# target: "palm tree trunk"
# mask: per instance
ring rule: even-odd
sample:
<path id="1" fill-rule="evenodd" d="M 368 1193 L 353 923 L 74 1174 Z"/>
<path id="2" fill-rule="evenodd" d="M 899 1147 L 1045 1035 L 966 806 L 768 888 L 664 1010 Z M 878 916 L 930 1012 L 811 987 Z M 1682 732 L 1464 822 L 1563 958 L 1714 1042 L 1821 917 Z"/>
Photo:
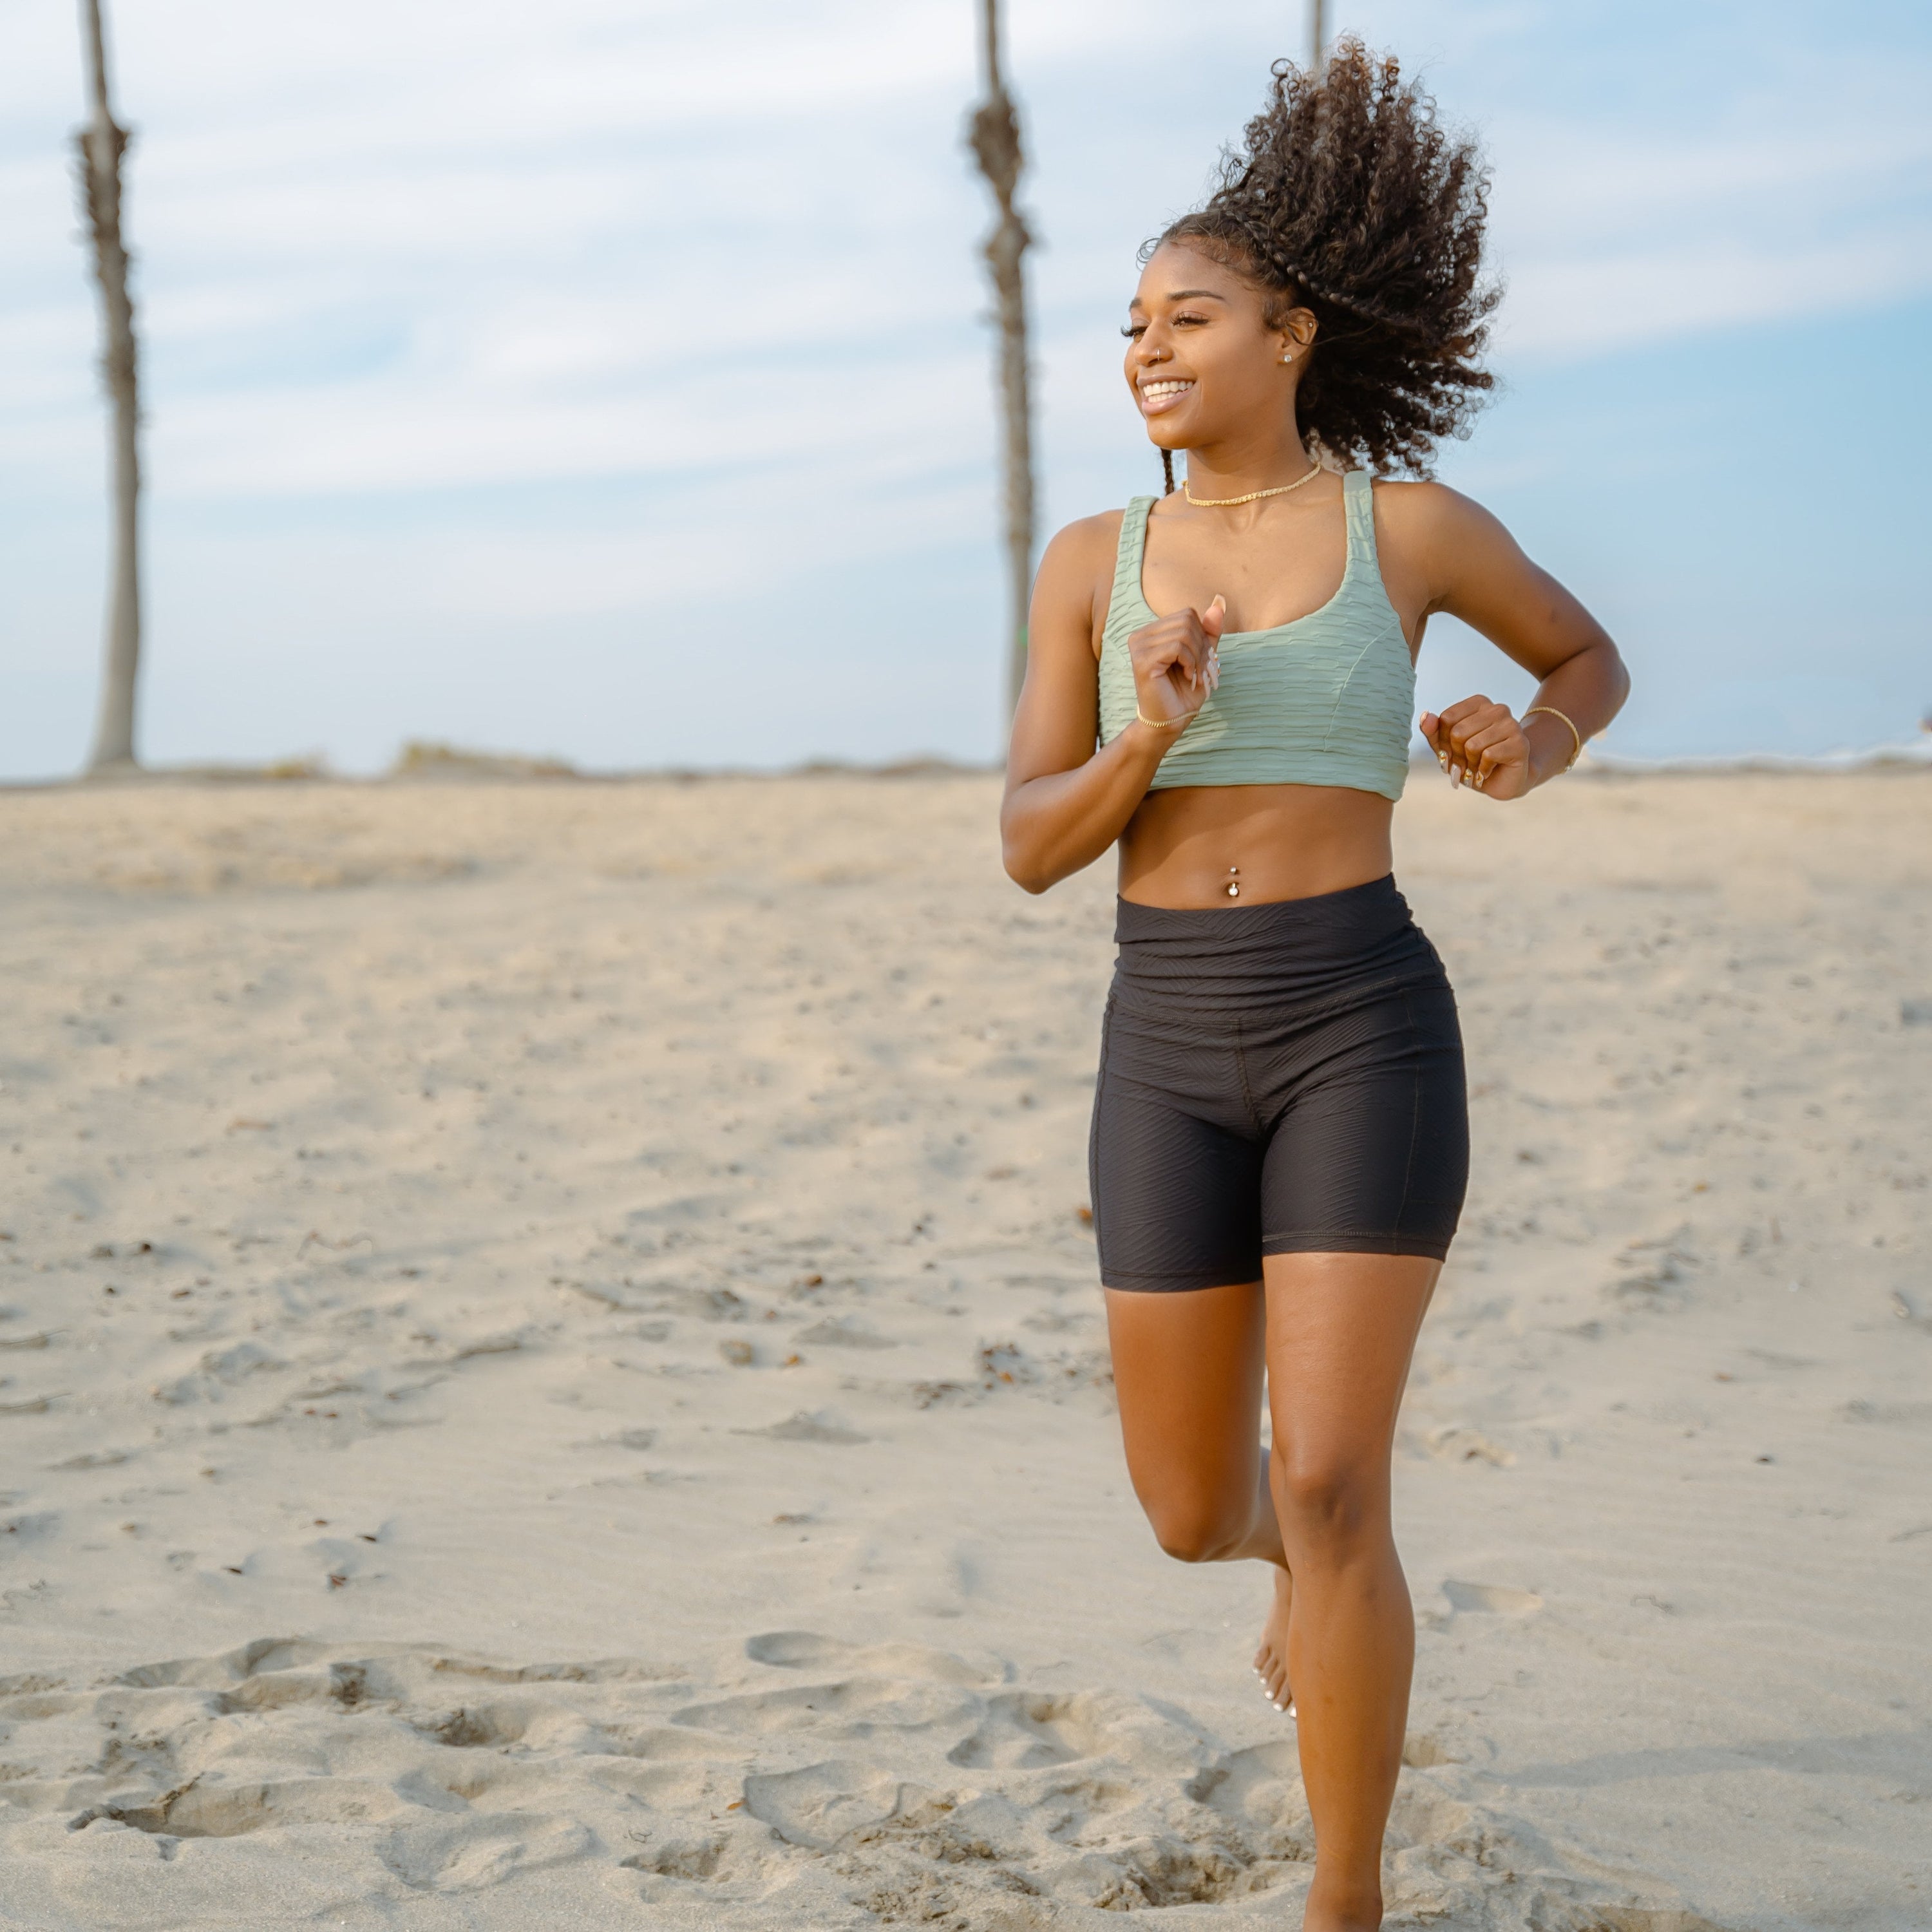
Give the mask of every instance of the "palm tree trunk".
<path id="1" fill-rule="evenodd" d="M 140 592 L 139 567 L 139 417 L 136 348 L 128 284 L 129 259 L 121 232 L 122 162 L 130 137 L 112 118 L 100 0 L 85 0 L 84 50 L 88 58 L 92 98 L 92 118 L 76 135 L 82 196 L 94 247 L 94 272 L 101 291 L 104 338 L 101 367 L 113 414 L 110 466 L 113 502 L 112 568 L 103 687 L 89 770 L 95 771 L 134 764 L 135 699 L 140 647 Z"/>
<path id="2" fill-rule="evenodd" d="M 999 328 L 1008 596 L 1006 696 L 1009 717 L 1016 706 L 1027 663 L 1027 624 L 1035 533 L 1028 335 L 1022 256 L 1032 238 L 1014 205 L 1014 194 L 1024 164 L 1017 113 L 1004 85 L 999 62 L 998 0 L 981 0 L 987 95 L 971 118 L 969 143 L 997 201 L 1000 217 L 984 248 L 996 298 Z"/>

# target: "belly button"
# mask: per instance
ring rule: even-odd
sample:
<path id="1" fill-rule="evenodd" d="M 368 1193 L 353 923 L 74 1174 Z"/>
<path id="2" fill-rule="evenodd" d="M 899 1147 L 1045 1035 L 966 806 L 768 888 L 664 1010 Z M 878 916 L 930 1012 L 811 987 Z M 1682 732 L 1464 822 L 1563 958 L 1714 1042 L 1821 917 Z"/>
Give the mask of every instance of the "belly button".
<path id="1" fill-rule="evenodd" d="M 1228 869 L 1230 878 L 1226 890 L 1226 895 L 1231 898 L 1238 898 L 1240 895 L 1240 887 L 1238 881 L 1238 866 L 1231 866 Z"/>

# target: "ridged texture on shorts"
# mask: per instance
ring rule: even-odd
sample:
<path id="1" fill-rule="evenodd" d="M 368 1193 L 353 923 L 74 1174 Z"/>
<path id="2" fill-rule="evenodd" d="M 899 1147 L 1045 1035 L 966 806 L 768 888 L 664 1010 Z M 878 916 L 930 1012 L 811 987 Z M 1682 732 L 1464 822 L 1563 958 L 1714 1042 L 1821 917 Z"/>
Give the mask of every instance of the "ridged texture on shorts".
<path id="1" fill-rule="evenodd" d="M 1342 478 L 1348 549 L 1342 586 L 1326 605 L 1288 624 L 1262 631 L 1225 633 L 1221 640 L 1220 687 L 1163 757 L 1150 788 L 1300 783 L 1364 790 L 1399 800 L 1406 781 L 1414 701 L 1414 668 L 1400 622 L 1383 586 L 1376 555 L 1370 476 L 1355 470 Z M 1108 742 L 1134 720 L 1136 696 L 1126 639 L 1156 617 L 1142 594 L 1142 571 L 1148 516 L 1155 498 L 1134 498 L 1124 514 L 1100 666 L 1100 740 Z"/>
<path id="2" fill-rule="evenodd" d="M 1468 1131 L 1462 1049 L 1454 998 L 1439 960 L 1390 878 L 1316 898 L 1194 912 L 1119 903 L 1119 963 L 1107 1006 L 1090 1146 L 1090 1172 L 1102 1282 L 1110 1288 L 1160 1291 L 1233 1285 L 1259 1279 L 1263 1255 L 1309 1251 L 1444 1257 L 1458 1222 L 1467 1179 Z"/>

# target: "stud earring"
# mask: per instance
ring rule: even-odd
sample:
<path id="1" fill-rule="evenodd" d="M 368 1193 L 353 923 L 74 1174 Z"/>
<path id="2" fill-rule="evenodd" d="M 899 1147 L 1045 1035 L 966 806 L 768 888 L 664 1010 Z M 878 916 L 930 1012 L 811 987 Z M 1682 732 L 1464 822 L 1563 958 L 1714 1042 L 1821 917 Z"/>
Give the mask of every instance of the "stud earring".
<path id="1" fill-rule="evenodd" d="M 1289 363 L 1294 358 L 1292 352 L 1284 355 L 1281 359 L 1284 364 Z"/>

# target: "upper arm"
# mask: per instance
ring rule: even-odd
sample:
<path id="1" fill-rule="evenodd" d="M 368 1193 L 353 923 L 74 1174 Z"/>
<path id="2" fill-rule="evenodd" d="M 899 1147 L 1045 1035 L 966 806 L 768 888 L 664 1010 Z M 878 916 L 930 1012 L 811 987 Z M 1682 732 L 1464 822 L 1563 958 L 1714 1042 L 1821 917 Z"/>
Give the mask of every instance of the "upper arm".
<path id="1" fill-rule="evenodd" d="M 1062 530 L 1048 544 L 1036 575 L 1030 608 L 1027 669 L 1012 728 L 1007 767 L 1008 790 L 1039 776 L 1074 769 L 1094 754 L 1099 728 L 1099 678 L 1095 639 L 1103 617 L 1109 566 L 1118 534 L 1120 512 L 1082 519 Z"/>
<path id="2" fill-rule="evenodd" d="M 1614 646 L 1604 628 L 1570 590 L 1528 557 L 1499 520 L 1473 500 L 1438 483 L 1388 485 L 1377 492 L 1377 508 L 1390 526 L 1424 616 L 1440 610 L 1468 624 L 1540 681 L 1587 649 Z"/>

